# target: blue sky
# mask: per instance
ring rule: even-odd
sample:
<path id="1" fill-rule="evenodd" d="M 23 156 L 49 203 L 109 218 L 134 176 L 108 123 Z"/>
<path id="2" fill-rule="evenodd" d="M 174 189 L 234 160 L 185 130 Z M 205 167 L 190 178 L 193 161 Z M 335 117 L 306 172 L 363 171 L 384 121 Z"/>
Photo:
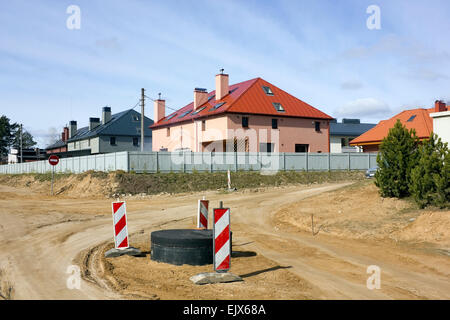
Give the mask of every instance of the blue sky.
<path id="1" fill-rule="evenodd" d="M 140 88 L 144 87 L 151 98 L 161 92 L 169 107 L 178 108 L 192 101 L 194 86 L 214 90 L 214 77 L 221 67 L 230 75 L 230 82 L 235 83 L 257 77 L 261 77 L 334 117 L 357 117 L 366 122 L 377 122 L 407 108 L 431 107 L 436 99 L 450 100 L 450 43 L 447 38 L 450 30 L 450 1 L 380 1 L 376 0 L 334 1 L 263 1 L 259 0 L 233 1 L 136 1 L 23 1 L 0 1 L 0 112 L 30 131 L 42 147 L 71 120 L 77 120 L 79 126 L 87 125 L 89 117 L 99 117 L 103 106 L 109 105 L 114 113 L 135 106 L 139 99 Z M 366 25 L 368 5 L 377 4 L 381 10 L 381 30 L 369 30 Z M 81 10 L 81 29 L 72 31 L 66 27 L 68 5 L 78 5 Z M 153 118 L 153 104 L 148 100 L 146 115 Z"/>

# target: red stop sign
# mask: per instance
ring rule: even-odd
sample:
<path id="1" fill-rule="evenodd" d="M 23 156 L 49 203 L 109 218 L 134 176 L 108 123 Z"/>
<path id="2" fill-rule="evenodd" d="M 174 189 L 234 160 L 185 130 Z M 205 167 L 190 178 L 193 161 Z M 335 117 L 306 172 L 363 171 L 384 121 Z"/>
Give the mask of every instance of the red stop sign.
<path id="1" fill-rule="evenodd" d="M 48 162 L 51 163 L 49 164 L 54 166 L 57 165 L 59 162 L 59 157 L 55 155 L 51 155 L 48 159 Z"/>

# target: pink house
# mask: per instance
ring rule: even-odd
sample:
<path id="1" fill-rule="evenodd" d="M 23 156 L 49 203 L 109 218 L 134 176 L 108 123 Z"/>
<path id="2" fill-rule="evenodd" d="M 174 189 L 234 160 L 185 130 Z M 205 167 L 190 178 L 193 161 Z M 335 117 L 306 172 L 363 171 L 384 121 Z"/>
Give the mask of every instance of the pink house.
<path id="1" fill-rule="evenodd" d="M 153 138 L 153 151 L 165 151 L 188 150 L 196 152 L 228 151 L 257 152 L 263 151 L 272 152 L 329 152 L 329 122 L 332 117 L 293 96 L 261 78 L 256 78 L 229 86 L 229 74 L 218 74 L 215 78 L 215 90 L 208 93 L 206 89 L 194 88 L 194 101 L 175 112 L 165 116 L 165 101 L 160 99 L 155 101 L 154 108 L 155 112 L 154 119 L 155 123 L 151 126 Z"/>

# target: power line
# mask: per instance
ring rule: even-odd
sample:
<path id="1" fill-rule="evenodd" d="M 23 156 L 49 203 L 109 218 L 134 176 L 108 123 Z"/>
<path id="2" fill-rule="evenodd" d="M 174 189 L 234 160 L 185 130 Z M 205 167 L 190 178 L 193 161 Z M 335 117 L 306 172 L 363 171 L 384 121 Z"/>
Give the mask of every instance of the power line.
<path id="1" fill-rule="evenodd" d="M 178 111 L 178 109 L 175 109 L 170 107 L 166 105 L 165 106 L 165 107 L 173 111 Z M 153 98 L 149 97 L 146 95 L 145 96 L 145 97 L 153 101 L 155 101 Z"/>
<path id="2" fill-rule="evenodd" d="M 139 99 L 138 101 L 132 109 L 134 109 L 138 106 L 141 101 Z"/>

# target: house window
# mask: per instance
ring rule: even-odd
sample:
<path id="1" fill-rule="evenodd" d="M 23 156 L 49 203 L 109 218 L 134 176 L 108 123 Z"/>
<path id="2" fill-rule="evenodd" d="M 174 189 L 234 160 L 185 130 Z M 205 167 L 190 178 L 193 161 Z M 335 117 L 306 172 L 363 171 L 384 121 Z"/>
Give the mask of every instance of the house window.
<path id="1" fill-rule="evenodd" d="M 167 117 L 164 121 L 168 121 L 177 115 L 177 113 L 175 113 Z"/>
<path id="2" fill-rule="evenodd" d="M 272 119 L 272 129 L 278 129 L 278 119 Z"/>
<path id="3" fill-rule="evenodd" d="M 230 94 L 237 90 L 239 87 L 237 87 L 235 88 L 231 89 L 233 90 L 229 90 L 229 94 Z M 209 100 L 208 99 L 208 101 L 209 101 Z"/>
<path id="4" fill-rule="evenodd" d="M 206 122 L 204 119 L 202 122 L 202 131 L 205 131 L 206 129 Z"/>
<path id="5" fill-rule="evenodd" d="M 166 131 L 166 134 L 168 138 L 170 135 L 170 127 L 168 127 Z"/>
<path id="6" fill-rule="evenodd" d="M 341 145 L 342 147 L 347 146 L 348 146 L 348 143 L 346 138 L 341 138 Z"/>
<path id="7" fill-rule="evenodd" d="M 139 121 L 139 116 L 137 115 L 133 115 L 132 117 L 133 121 Z"/>
<path id="8" fill-rule="evenodd" d="M 193 111 L 192 115 L 196 115 L 197 114 L 206 108 L 206 106 L 205 106 L 203 107 L 202 107 L 194 112 Z"/>
<path id="9" fill-rule="evenodd" d="M 138 146 L 139 144 L 138 143 L 138 139 L 139 138 L 135 137 L 133 139 L 133 146 Z"/>
<path id="10" fill-rule="evenodd" d="M 416 115 L 412 115 L 407 121 L 407 122 L 411 122 L 415 119 Z"/>
<path id="11" fill-rule="evenodd" d="M 242 127 L 247 128 L 248 128 L 249 124 L 249 120 L 248 117 L 242 117 Z"/>
<path id="12" fill-rule="evenodd" d="M 315 130 L 316 132 L 320 132 L 320 121 L 315 121 Z"/>
<path id="13" fill-rule="evenodd" d="M 274 95 L 270 87 L 266 86 L 262 86 L 263 90 L 264 91 L 266 95 L 272 96 Z"/>
<path id="14" fill-rule="evenodd" d="M 189 110 L 187 111 L 186 111 L 179 116 L 178 118 L 182 118 L 191 112 L 193 110 Z"/>
<path id="15" fill-rule="evenodd" d="M 285 110 L 281 104 L 276 102 L 275 102 L 273 103 L 272 103 L 276 110 L 276 111 L 280 112 L 284 112 Z"/>
<path id="16" fill-rule="evenodd" d="M 263 152 L 273 152 L 274 150 L 274 144 L 272 143 L 260 143 L 260 150 L 258 151 Z"/>
<path id="17" fill-rule="evenodd" d="M 214 111 L 216 110 L 225 104 L 225 102 L 220 102 L 222 103 L 218 103 L 213 107 L 208 111 Z"/>
<path id="18" fill-rule="evenodd" d="M 115 146 L 116 144 L 116 137 L 110 137 L 110 145 Z"/>
<path id="19" fill-rule="evenodd" d="M 309 145 L 307 144 L 295 144 L 295 152 L 297 153 L 308 152 Z"/>

